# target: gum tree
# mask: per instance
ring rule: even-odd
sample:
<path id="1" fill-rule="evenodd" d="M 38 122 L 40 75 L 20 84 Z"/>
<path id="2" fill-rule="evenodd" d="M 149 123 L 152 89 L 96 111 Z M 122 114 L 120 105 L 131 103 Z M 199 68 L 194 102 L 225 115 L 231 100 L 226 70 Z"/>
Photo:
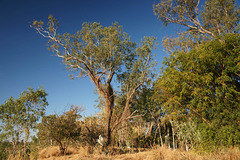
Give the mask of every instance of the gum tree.
<path id="1" fill-rule="evenodd" d="M 167 51 L 174 52 L 175 50 L 188 51 L 202 43 L 202 42 L 210 40 L 228 33 L 238 33 L 240 28 L 239 24 L 240 20 L 240 7 L 237 6 L 235 0 L 206 0 L 204 5 L 200 6 L 201 3 L 200 0 L 160 0 L 159 4 L 153 5 L 154 13 L 162 23 L 166 26 L 170 24 L 176 24 L 182 27 L 180 32 L 177 33 L 177 36 L 167 37 L 163 38 L 163 44 Z"/>
<path id="2" fill-rule="evenodd" d="M 26 150 L 26 146 L 29 139 L 31 129 L 35 129 L 37 124 L 37 121 L 44 115 L 46 106 L 48 105 L 46 98 L 47 94 L 44 89 L 40 88 L 35 91 L 31 88 L 28 88 L 28 90 L 21 93 L 18 99 L 14 99 L 13 97 L 10 97 L 4 104 L 0 105 L 0 119 L 2 124 L 3 130 L 0 134 L 5 134 L 10 140 L 12 142 L 13 148 L 13 156 L 16 152 L 17 143 L 20 141 L 21 137 L 23 137 L 24 147 L 23 145 L 24 151 Z"/>
<path id="3" fill-rule="evenodd" d="M 236 28 L 239 24 L 239 18 L 240 8 L 237 8 L 235 0 L 206 0 L 202 10 L 201 10 L 199 6 L 200 4 L 200 0 L 161 0 L 158 4 L 154 5 L 154 12 L 158 17 L 158 19 L 162 21 L 164 25 L 167 25 L 173 23 L 185 26 L 192 31 L 210 35 L 214 37 L 228 33 L 234 33 L 240 28 Z"/>
<path id="4" fill-rule="evenodd" d="M 125 114 L 129 109 L 129 105 L 125 104 L 123 115 L 113 124 L 111 123 L 114 106 L 114 102 L 115 96 L 112 84 L 114 77 L 119 80 L 121 84 L 127 86 L 128 97 L 128 101 L 130 101 L 134 93 L 141 85 L 149 80 L 149 74 L 152 68 L 152 50 L 154 47 L 154 38 L 146 37 L 138 47 L 135 42 L 131 42 L 129 36 L 122 31 L 122 27 L 116 23 L 114 23 L 108 27 L 104 27 L 97 23 L 83 23 L 82 29 L 74 34 L 66 33 L 62 34 L 57 34 L 57 29 L 59 25 L 56 19 L 50 15 L 48 24 L 45 29 L 42 21 L 33 21 L 32 27 L 41 35 L 49 39 L 49 45 L 51 50 L 56 53 L 56 55 L 62 59 L 68 70 L 73 73 L 71 78 L 80 77 L 89 77 L 97 89 L 100 96 L 103 97 L 105 104 L 107 145 L 111 144 L 111 133 L 118 124 L 127 119 L 131 115 Z M 129 72 L 132 67 L 133 71 Z M 130 78 L 125 75 L 129 74 Z"/>

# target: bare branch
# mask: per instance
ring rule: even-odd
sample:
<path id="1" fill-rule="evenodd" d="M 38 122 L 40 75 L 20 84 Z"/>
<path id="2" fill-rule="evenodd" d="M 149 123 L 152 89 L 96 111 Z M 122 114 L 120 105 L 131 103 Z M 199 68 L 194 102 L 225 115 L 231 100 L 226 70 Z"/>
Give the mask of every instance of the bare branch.
<path id="1" fill-rule="evenodd" d="M 116 121 L 111 130 L 113 131 L 119 124 L 129 119 L 143 116 L 144 115 L 139 115 L 133 116 L 137 111 L 136 109 L 131 115 L 125 118 L 120 118 L 120 119 Z"/>

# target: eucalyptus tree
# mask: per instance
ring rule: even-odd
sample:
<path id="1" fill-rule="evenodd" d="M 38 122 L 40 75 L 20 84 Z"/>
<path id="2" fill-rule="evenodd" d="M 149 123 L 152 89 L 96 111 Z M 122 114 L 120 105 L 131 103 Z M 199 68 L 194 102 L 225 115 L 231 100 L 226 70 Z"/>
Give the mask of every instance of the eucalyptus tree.
<path id="1" fill-rule="evenodd" d="M 18 113 L 22 110 L 23 110 L 22 107 L 17 105 L 17 101 L 12 98 L 14 97 L 10 97 L 5 103 L 0 106 L 1 112 L 1 120 L 2 128 L 1 135 L 9 139 L 13 146 L 13 154 L 15 153 L 17 142 L 19 142 L 20 136 L 22 133 L 21 127 L 21 123 L 20 123 L 22 115 Z"/>
<path id="2" fill-rule="evenodd" d="M 201 0 L 162 0 L 156 5 L 154 5 L 154 12 L 162 22 L 166 25 L 173 23 L 179 24 L 187 27 L 193 31 L 198 32 L 205 34 L 208 34 L 214 37 L 218 35 L 222 35 L 226 33 L 235 33 L 237 28 L 236 27 L 239 23 L 239 18 L 240 8 L 237 8 L 235 0 L 206 0 L 202 11 L 199 6 Z"/>
<path id="3" fill-rule="evenodd" d="M 149 75 L 151 71 L 153 63 L 152 62 L 152 50 L 154 47 L 155 38 L 145 37 L 141 44 L 138 47 L 135 42 L 131 42 L 129 36 L 123 32 L 122 28 L 117 22 L 108 27 L 104 27 L 97 23 L 83 23 L 82 29 L 74 34 L 66 33 L 62 34 L 57 34 L 57 29 L 59 25 L 58 21 L 50 15 L 49 17 L 48 27 L 45 28 L 43 21 L 33 21 L 32 27 L 41 35 L 49 39 L 50 49 L 57 54 L 56 55 L 62 59 L 67 68 L 72 73 L 72 78 L 81 77 L 89 77 L 96 87 L 98 91 L 98 94 L 104 98 L 106 115 L 106 127 L 107 145 L 111 144 L 111 134 L 115 127 L 122 121 L 127 120 L 129 114 L 125 114 L 129 109 L 129 105 L 127 104 L 123 107 L 125 108 L 121 118 L 112 124 L 111 120 L 114 107 L 114 100 L 115 96 L 112 84 L 113 79 L 118 79 L 122 85 L 125 85 L 128 91 L 128 101 L 130 101 L 134 93 L 141 85 L 149 80 Z M 133 72 L 129 70 L 133 68 Z"/>
<path id="4" fill-rule="evenodd" d="M 35 129 L 37 124 L 37 121 L 44 115 L 46 106 L 48 105 L 46 98 L 47 94 L 43 88 L 40 88 L 35 91 L 34 89 L 30 88 L 28 88 L 28 90 L 21 93 L 18 99 L 13 99 L 15 98 L 11 97 L 7 100 L 6 100 L 4 104 L 0 105 L 0 118 L 2 125 L 3 129 L 2 134 L 5 134 L 13 144 L 13 149 L 15 152 L 17 143 L 21 140 L 21 137 L 24 137 L 23 141 L 24 143 L 24 149 L 26 149 L 26 146 L 29 139 L 31 129 Z"/>
<path id="5" fill-rule="evenodd" d="M 175 50 L 179 50 L 188 51 L 194 47 L 198 45 L 204 41 L 209 40 L 228 33 L 238 33 L 240 28 L 239 21 L 240 23 L 240 7 L 237 7 L 236 0 L 206 0 L 201 2 L 206 4 L 202 6 L 199 5 L 201 4 L 200 0 L 160 0 L 159 4 L 153 5 L 154 12 L 160 21 L 166 26 L 170 24 L 177 24 L 186 28 L 182 28 L 177 37 L 168 37 L 164 38 L 163 43 L 164 47 L 169 51 L 174 52 Z"/>

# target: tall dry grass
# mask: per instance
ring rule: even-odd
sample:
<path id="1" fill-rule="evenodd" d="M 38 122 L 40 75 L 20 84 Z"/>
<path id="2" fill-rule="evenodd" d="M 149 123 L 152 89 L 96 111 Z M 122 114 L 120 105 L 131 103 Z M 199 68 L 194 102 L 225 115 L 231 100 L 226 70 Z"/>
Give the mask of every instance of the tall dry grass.
<path id="1" fill-rule="evenodd" d="M 188 151 L 190 152 L 185 151 L 168 149 L 164 148 L 158 149 L 152 152 L 155 152 L 155 158 L 159 160 L 240 160 L 240 152 L 239 148 L 235 147 L 237 148 L 231 148 L 219 150 L 212 153 L 204 152 L 198 153 L 200 152 Z"/>
<path id="2" fill-rule="evenodd" d="M 39 152 L 39 159 L 42 160 L 97 160 L 240 160 L 240 153 L 239 148 L 230 148 L 217 151 L 213 153 L 206 153 L 204 152 L 200 153 L 191 151 L 189 152 L 179 150 L 175 150 L 164 148 L 153 149 L 146 151 L 135 153 L 129 152 L 126 154 L 119 154 L 118 155 L 119 151 L 113 155 L 107 155 L 101 151 L 101 148 L 95 147 L 97 148 L 87 147 L 70 147 L 68 153 L 70 155 L 62 156 L 61 157 L 60 152 L 58 147 L 51 147 L 44 149 Z"/>

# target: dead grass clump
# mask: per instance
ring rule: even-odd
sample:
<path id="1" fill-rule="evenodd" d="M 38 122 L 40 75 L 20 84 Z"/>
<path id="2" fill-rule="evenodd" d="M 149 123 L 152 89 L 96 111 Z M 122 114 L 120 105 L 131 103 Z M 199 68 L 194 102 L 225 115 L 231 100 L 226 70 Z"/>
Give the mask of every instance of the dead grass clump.
<path id="1" fill-rule="evenodd" d="M 211 159 L 226 160 L 240 160 L 240 151 L 238 147 L 234 147 L 236 148 L 230 148 L 219 150 L 213 153 L 207 153 L 203 154 L 204 159 Z"/>
<path id="2" fill-rule="evenodd" d="M 185 151 L 168 149 L 164 148 L 162 148 L 154 151 L 153 150 L 155 157 L 154 159 L 163 160 L 213 160 L 211 159 L 220 160 L 240 160 L 240 153 L 239 148 L 232 148 L 214 152 L 215 153 L 206 153 L 208 152 L 202 153 L 201 154 L 191 151 L 187 152 Z"/>
<path id="3" fill-rule="evenodd" d="M 155 157 L 155 159 L 162 160 L 203 160 L 203 157 L 200 156 L 193 152 L 189 152 L 178 150 L 167 149 L 165 148 L 161 148 L 159 149 L 158 149 L 154 151 L 153 150 Z"/>
<path id="4" fill-rule="evenodd" d="M 152 151 L 145 151 L 147 152 L 142 152 L 131 154 L 130 153 L 126 154 L 111 156 L 112 159 L 117 160 L 151 160 L 156 159 Z"/>
<path id="5" fill-rule="evenodd" d="M 51 146 L 53 147 L 49 147 L 45 148 L 39 152 L 39 158 L 43 159 L 44 158 L 55 157 L 60 156 L 62 155 L 58 146 Z M 73 154 L 77 154 L 79 149 L 78 148 L 68 147 L 67 152 L 66 154 L 68 155 Z"/>
<path id="6" fill-rule="evenodd" d="M 77 153 L 84 156 L 91 154 L 94 152 L 92 147 L 88 146 L 83 146 L 85 147 L 80 147 L 78 148 L 78 152 Z"/>
<path id="7" fill-rule="evenodd" d="M 47 158 L 55 156 L 60 156 L 61 154 L 58 146 L 52 146 L 54 147 L 49 147 L 45 148 L 39 152 L 39 158 Z"/>
<path id="8" fill-rule="evenodd" d="M 68 147 L 67 152 L 66 154 L 69 155 L 73 154 L 77 154 L 79 151 L 79 147 Z"/>
<path id="9" fill-rule="evenodd" d="M 100 146 L 96 146 L 95 148 L 94 146 L 93 153 L 95 155 L 101 155 L 102 153 L 102 147 Z"/>

